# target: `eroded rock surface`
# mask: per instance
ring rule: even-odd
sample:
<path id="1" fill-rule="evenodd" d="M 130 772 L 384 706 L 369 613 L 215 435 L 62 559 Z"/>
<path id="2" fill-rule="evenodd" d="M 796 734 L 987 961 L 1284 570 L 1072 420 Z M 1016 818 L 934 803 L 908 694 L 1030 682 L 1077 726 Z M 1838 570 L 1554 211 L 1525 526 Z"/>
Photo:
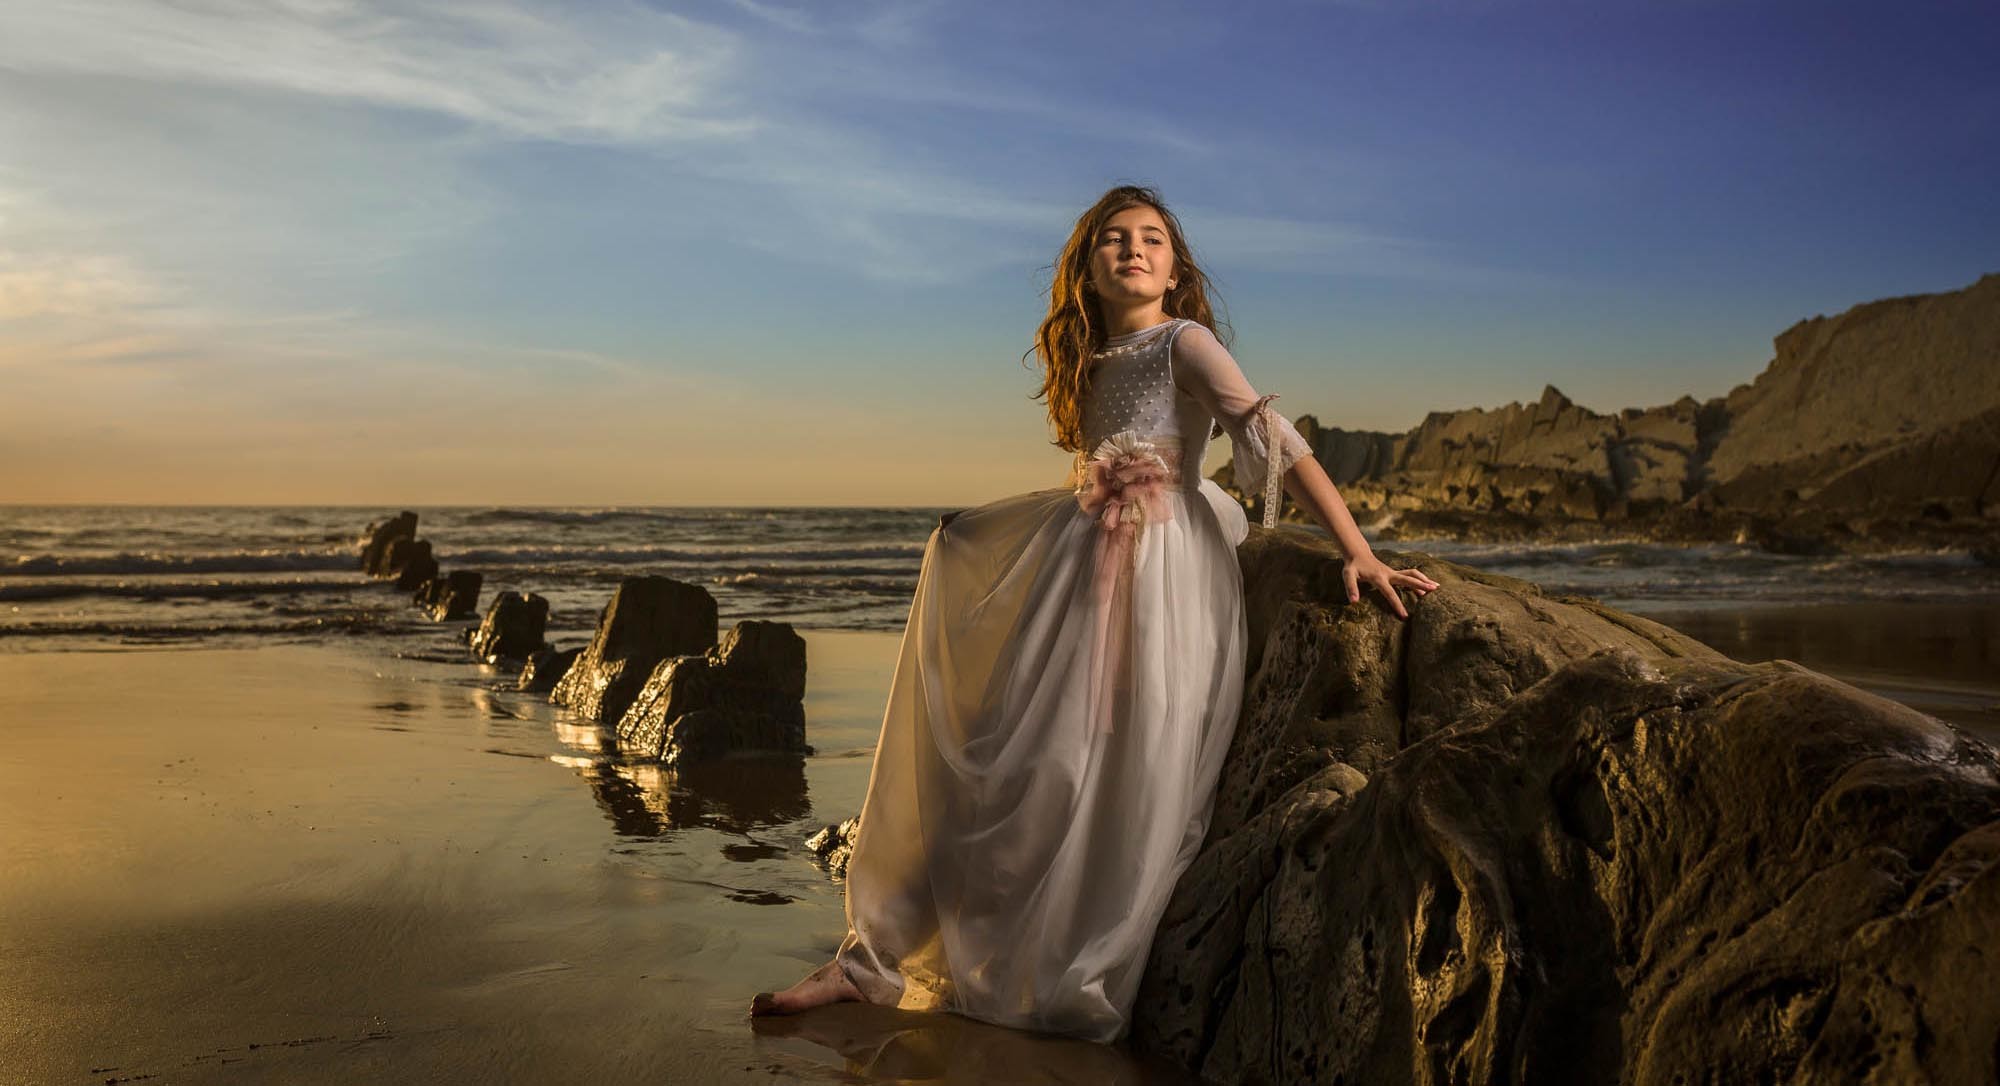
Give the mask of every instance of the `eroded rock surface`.
<path id="1" fill-rule="evenodd" d="M 483 580 L 483 575 L 475 571 L 454 571 L 447 575 L 431 579 L 418 588 L 413 597 L 414 604 L 438 621 L 472 617 L 476 612 L 476 602 Z"/>
<path id="2" fill-rule="evenodd" d="M 517 681 L 517 689 L 529 692 L 550 693 L 566 673 L 577 657 L 585 650 L 585 646 L 577 646 L 564 650 L 546 649 L 531 653 Z"/>
<path id="3" fill-rule="evenodd" d="M 1331 546 L 1296 533 L 1254 533 L 1242 550 L 1253 648 L 1245 707 L 1202 852 L 1181 880 L 1156 938 L 1135 1013 L 1134 1042 L 1224 1082 L 1992 1082 L 2000 1016 L 2000 767 L 1993 750 L 1935 719 L 1788 663 L 1739 665 L 1666 628 L 1580 599 L 1551 599 L 1530 585 L 1414 555 L 1383 555 L 1393 565 L 1419 564 L 1443 585 L 1400 623 L 1373 599 L 1346 605 Z"/>
<path id="4" fill-rule="evenodd" d="M 806 670 L 806 644 L 788 623 L 749 620 L 737 623 L 715 648 L 702 655 L 680 655 L 661 662 L 617 725 L 619 747 L 674 765 L 740 753 L 804 754 L 810 750 L 805 741 L 803 702 Z"/>
<path id="5" fill-rule="evenodd" d="M 524 660 L 545 647 L 544 636 L 549 609 L 548 601 L 536 593 L 499 592 L 469 642 L 471 652 L 485 662 L 494 663 L 503 659 Z"/>
<path id="6" fill-rule="evenodd" d="M 1677 541 L 1738 541 L 1796 553 L 1804 540 L 1826 552 L 1908 546 L 1990 549 L 2000 542 L 2000 276 L 1994 273 L 1961 290 L 1877 300 L 1799 322 L 1774 338 L 1774 357 L 1761 375 L 1723 396 L 1599 414 L 1548 386 L 1534 402 L 1434 412 L 1404 434 L 1322 428 L 1310 415 L 1297 423 L 1359 519 L 1382 524 L 1385 538 L 1598 539 L 1607 534 Z M 1226 463 L 1211 477 L 1229 490 L 1234 470 Z"/>
<path id="7" fill-rule="evenodd" d="M 374 577 L 394 576 L 398 570 L 389 566 L 387 561 L 392 545 L 398 540 L 414 540 L 418 516 L 415 512 L 405 511 L 390 519 L 369 524 L 364 533 L 361 560 L 362 571 Z"/>
<path id="8" fill-rule="evenodd" d="M 393 574 L 396 578 L 395 587 L 400 590 L 414 591 L 439 575 L 440 567 L 428 540 L 397 538 L 390 542 L 386 557 L 382 560 L 381 567 L 385 575 Z"/>
<path id="9" fill-rule="evenodd" d="M 835 824 L 827 825 L 806 841 L 806 847 L 816 861 L 826 869 L 831 877 L 838 879 L 844 878 L 859 826 L 859 816 L 854 816 Z"/>
<path id="10" fill-rule="evenodd" d="M 626 577 L 600 615 L 594 638 L 551 691 L 551 700 L 594 722 L 615 726 L 663 659 L 679 655 L 699 655 L 717 642 L 717 602 L 704 588 L 663 576 Z"/>

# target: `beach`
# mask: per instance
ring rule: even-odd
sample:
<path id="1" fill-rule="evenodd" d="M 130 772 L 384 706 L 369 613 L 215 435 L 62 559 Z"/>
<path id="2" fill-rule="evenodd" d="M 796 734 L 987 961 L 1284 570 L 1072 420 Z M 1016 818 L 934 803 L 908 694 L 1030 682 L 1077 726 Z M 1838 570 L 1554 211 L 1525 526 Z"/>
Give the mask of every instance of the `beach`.
<path id="1" fill-rule="evenodd" d="M 435 623 L 353 569 L 352 509 L 15 518 L 16 569 L 0 580 L 0 868 L 0 1082 L 940 1081 L 1182 1082 L 1181 1074 L 1113 1048 L 853 1004 L 794 1018 L 748 1020 L 751 994 L 784 985 L 828 959 L 845 930 L 840 885 L 810 859 L 806 838 L 860 810 L 900 634 L 894 615 L 931 516 L 926 510 L 797 517 L 773 539 L 673 511 L 533 515 L 571 537 L 558 546 L 532 536 L 521 514 L 457 512 L 440 531 L 505 533 L 455 542 L 499 572 L 491 588 L 556 585 L 550 639 L 577 644 L 618 576 L 658 569 L 718 587 L 725 626 L 770 610 L 796 618 L 807 643 L 807 757 L 731 759 L 678 771 L 620 756 L 607 737 L 465 651 L 458 622 Z M 2000 626 L 1987 573 L 1948 554 L 1839 565 L 1732 550 L 1607 544 L 1500 551 L 1438 546 L 1439 553 L 1658 618 L 1741 660 L 1788 659 L 1922 709 L 1994 743 L 2000 736 Z M 179 532 L 178 551 L 139 545 L 163 520 Z M 822 541 L 811 532 L 832 522 L 853 526 Z M 668 523 L 687 538 L 645 543 Z"/>
<path id="2" fill-rule="evenodd" d="M 730 766 L 691 786 L 656 768 L 618 765 L 538 698 L 506 692 L 496 670 L 321 646 L 0 654 L 8 749 L 0 768 L 0 951 L 9 963 L 0 995 L 0 1079 L 9 1082 L 615 1082 L 852 1081 L 852 1075 L 956 1082 L 1035 1072 L 1055 1081 L 1178 1081 L 1107 1048 L 860 1006 L 754 1026 L 744 1013 L 754 991 L 785 984 L 828 958 L 843 931 L 840 887 L 804 857 L 804 835 L 859 808 L 894 636 L 833 630 L 809 636 L 814 682 L 807 701 L 817 753 L 803 767 Z"/>

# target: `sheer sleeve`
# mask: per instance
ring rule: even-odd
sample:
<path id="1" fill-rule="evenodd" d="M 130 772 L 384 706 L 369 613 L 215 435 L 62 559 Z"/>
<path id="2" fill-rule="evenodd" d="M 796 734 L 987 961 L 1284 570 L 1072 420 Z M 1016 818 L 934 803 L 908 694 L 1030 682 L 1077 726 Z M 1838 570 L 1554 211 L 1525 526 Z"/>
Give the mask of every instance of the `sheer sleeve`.
<path id="1" fill-rule="evenodd" d="M 1264 527 L 1275 524 L 1281 478 L 1294 463 L 1313 454 L 1310 446 L 1293 425 L 1269 405 L 1274 395 L 1258 396 L 1231 355 L 1205 326 L 1190 324 L 1179 330 L 1171 354 L 1173 379 L 1177 387 L 1191 395 L 1209 411 L 1218 429 L 1212 436 L 1226 433 L 1232 442 L 1232 466 L 1237 487 L 1247 494 L 1261 494 Z"/>

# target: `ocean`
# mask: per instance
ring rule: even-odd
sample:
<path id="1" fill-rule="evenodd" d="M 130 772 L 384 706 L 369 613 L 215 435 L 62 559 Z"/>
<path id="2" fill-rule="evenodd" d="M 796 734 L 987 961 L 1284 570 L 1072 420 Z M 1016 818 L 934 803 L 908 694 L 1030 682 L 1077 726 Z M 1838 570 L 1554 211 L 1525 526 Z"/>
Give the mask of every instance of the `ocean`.
<path id="1" fill-rule="evenodd" d="M 401 511 L 389 507 L 0 506 L 0 651 L 184 644 L 240 644 L 370 636 L 391 645 L 426 640 L 437 628 L 399 592 L 359 574 L 359 550 L 368 524 Z M 657 573 L 702 585 L 716 597 L 724 623 L 753 616 L 824 629 L 901 629 L 927 537 L 943 508 L 563 508 L 419 507 L 419 536 L 430 541 L 442 569 L 482 572 L 481 611 L 497 590 L 536 592 L 551 601 L 551 638 L 588 637 L 600 609 L 624 577 Z M 1550 593 L 1587 595 L 1632 612 L 1860 602 L 2000 604 L 2000 572 L 1962 552 L 1822 557 L 1770 554 L 1742 544 L 1675 545 L 1622 541 L 1570 544 L 1467 544 L 1435 540 L 1392 545 L 1538 583 Z"/>
<path id="2" fill-rule="evenodd" d="M 392 656 L 464 660 L 456 638 L 464 623 L 435 623 L 411 606 L 408 595 L 359 573 L 359 550 L 369 524 L 402 511 L 388 506 L 0 506 L 0 653 L 339 642 L 377 646 Z M 1669 623 L 1746 662 L 1783 657 L 1892 695 L 1961 723 L 2000 728 L 2000 571 L 1961 551 L 1840 556 L 1783 555 L 1735 544 L 1678 545 L 1620 540 L 1555 544 L 1475 544 L 1433 540 L 1388 545 L 1535 582 L 1552 594 L 1585 596 Z M 787 621 L 804 630 L 897 631 L 906 619 L 926 539 L 943 508 L 459 507 L 418 507 L 418 535 L 430 541 L 442 569 L 482 572 L 481 613 L 500 590 L 538 593 L 550 601 L 549 640 L 560 647 L 588 641 L 600 611 L 624 577 L 657 573 L 702 585 L 716 597 L 723 628 L 743 617 Z"/>

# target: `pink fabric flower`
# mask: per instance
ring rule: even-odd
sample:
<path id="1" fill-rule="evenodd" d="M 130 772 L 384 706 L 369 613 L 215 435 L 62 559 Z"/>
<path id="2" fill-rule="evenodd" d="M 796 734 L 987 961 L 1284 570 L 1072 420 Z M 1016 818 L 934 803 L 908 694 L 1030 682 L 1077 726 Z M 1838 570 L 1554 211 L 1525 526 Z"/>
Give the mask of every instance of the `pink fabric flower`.
<path id="1" fill-rule="evenodd" d="M 1085 466 L 1084 482 L 1075 490 L 1079 504 L 1085 513 L 1098 518 L 1104 531 L 1112 533 L 1114 547 L 1135 547 L 1146 522 L 1171 520 L 1173 514 L 1164 493 L 1175 474 L 1158 447 L 1128 430 L 1109 436 L 1100 443 Z"/>
<path id="2" fill-rule="evenodd" d="M 1178 480 L 1178 452 L 1170 453 L 1130 431 L 1122 431 L 1103 440 L 1084 467 L 1082 484 L 1075 491 L 1081 510 L 1096 520 L 1103 533 L 1097 548 L 1093 584 L 1098 605 L 1092 659 L 1095 723 L 1104 732 L 1109 733 L 1125 702 L 1129 660 L 1130 590 L 1140 540 L 1146 523 L 1171 521 L 1174 513 L 1166 495 L 1168 485 Z"/>

